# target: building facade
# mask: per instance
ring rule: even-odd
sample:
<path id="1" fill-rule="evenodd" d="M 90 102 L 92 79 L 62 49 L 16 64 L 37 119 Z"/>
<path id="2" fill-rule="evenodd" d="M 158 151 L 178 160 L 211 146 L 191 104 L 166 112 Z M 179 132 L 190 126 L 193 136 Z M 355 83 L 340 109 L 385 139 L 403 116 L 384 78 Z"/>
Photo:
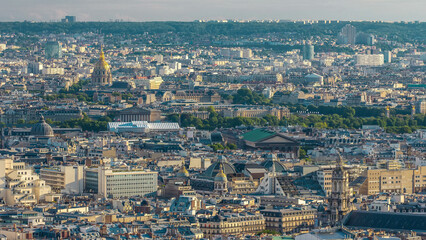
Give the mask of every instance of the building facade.
<path id="1" fill-rule="evenodd" d="M 366 175 L 367 179 L 364 181 L 360 187 L 359 193 L 365 195 L 373 195 L 384 192 L 391 193 L 402 193 L 409 194 L 421 192 L 426 189 L 426 166 L 420 166 L 416 169 L 402 169 L 398 170 L 376 169 L 372 169 L 367 171 Z"/>
<path id="2" fill-rule="evenodd" d="M 117 119 L 121 122 L 142 121 L 154 122 L 157 121 L 161 120 L 161 111 L 153 109 L 149 109 L 137 107 L 131 107 L 133 108 L 128 108 L 121 110 L 118 114 Z"/>
<path id="3" fill-rule="evenodd" d="M 82 194 L 84 189 L 83 170 L 83 166 L 59 166 L 55 167 L 51 167 L 40 169 L 40 178 L 46 182 L 46 185 L 49 185 L 52 189 L 52 191 L 57 193 L 76 194 Z"/>
<path id="4" fill-rule="evenodd" d="M 85 174 L 85 188 L 87 192 L 97 193 L 102 196 L 115 199 L 126 197 L 152 195 L 156 193 L 157 189 L 157 179 L 158 173 L 154 172 L 136 169 L 132 170 L 124 169 L 111 169 L 107 167 L 97 167 L 99 168 L 86 169 Z"/>
<path id="5" fill-rule="evenodd" d="M 45 195 L 51 193 L 51 186 L 46 185 L 45 181 L 40 179 L 38 175 L 36 174 L 32 168 L 27 168 L 24 162 L 15 163 L 12 159 L 0 159 L 0 195 L 4 202 L 8 205 L 22 204 L 23 205 L 32 205 L 38 203 L 40 199 L 44 199 Z"/>
<path id="6" fill-rule="evenodd" d="M 290 116 L 290 112 L 288 108 L 240 108 L 236 109 L 226 109 L 222 110 L 224 117 L 247 117 L 260 118 L 269 115 L 276 116 L 278 119 L 287 118 Z"/>
<path id="7" fill-rule="evenodd" d="M 215 236 L 238 235 L 239 234 L 255 233 L 259 232 L 265 229 L 265 220 L 262 214 L 256 213 L 242 213 L 238 214 L 226 214 L 216 215 L 212 217 L 204 217 L 199 218 L 200 228 L 204 234 L 204 237 L 209 238 L 209 239 Z"/>
<path id="8" fill-rule="evenodd" d="M 261 210 L 261 214 L 264 216 L 266 229 L 276 231 L 282 233 L 297 233 L 303 230 L 309 230 L 315 228 L 315 221 L 318 215 L 317 210 L 312 208 L 307 207 L 298 208 L 282 209 L 279 210 L 275 209 L 269 209 Z"/>

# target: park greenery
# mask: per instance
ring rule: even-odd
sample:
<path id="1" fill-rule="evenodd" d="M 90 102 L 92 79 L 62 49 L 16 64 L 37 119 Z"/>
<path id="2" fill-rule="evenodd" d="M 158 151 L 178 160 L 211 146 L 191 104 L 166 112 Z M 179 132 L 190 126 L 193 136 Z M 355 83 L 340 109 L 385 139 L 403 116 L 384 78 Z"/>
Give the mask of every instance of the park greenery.
<path id="1" fill-rule="evenodd" d="M 78 82 L 70 86 L 68 89 L 64 88 L 58 91 L 60 92 L 56 94 L 50 94 L 43 97 L 44 99 L 48 101 L 52 101 L 60 99 L 70 99 L 68 98 L 78 99 L 78 101 L 88 102 L 92 100 L 86 93 L 82 92 L 81 91 L 83 87 L 84 86 L 90 83 L 90 80 L 79 80 Z"/>
<path id="2" fill-rule="evenodd" d="M 231 128 L 241 126 L 256 126 L 260 127 L 271 126 L 293 126 L 298 125 L 304 127 L 312 127 L 322 129 L 360 129 L 364 125 L 377 125 L 383 128 L 390 133 L 410 133 L 421 128 L 426 128 L 426 118 L 424 114 L 418 114 L 413 117 L 406 115 L 393 116 L 389 118 L 384 116 L 370 117 L 355 117 L 355 109 L 348 112 L 344 111 L 326 115 L 313 114 L 303 115 L 292 115 L 288 118 L 278 119 L 276 116 L 268 115 L 259 118 L 239 117 L 224 117 L 218 114 L 212 106 L 202 110 L 207 110 L 209 113 L 209 119 L 204 119 L 198 118 L 189 113 L 177 114 L 172 114 L 167 116 L 168 121 L 180 123 L 182 127 L 195 127 L 199 129 L 212 130 L 219 128 Z"/>
<path id="3" fill-rule="evenodd" d="M 237 149 L 237 145 L 235 144 L 230 143 L 223 145 L 220 143 L 214 143 L 209 145 L 213 150 L 214 151 L 216 152 L 220 150 L 233 150 Z"/>
<path id="4" fill-rule="evenodd" d="M 107 129 L 108 122 L 111 122 L 112 120 L 111 116 L 104 116 L 100 118 L 97 120 L 92 119 L 85 114 L 83 112 L 83 118 L 64 121 L 53 121 L 49 119 L 45 119 L 47 120 L 45 121 L 53 126 L 63 128 L 80 128 L 84 131 L 92 131 L 97 132 L 102 131 L 106 131 Z"/>
<path id="5" fill-rule="evenodd" d="M 260 105 L 271 105 L 271 99 L 266 98 L 264 95 L 254 92 L 249 89 L 245 88 L 240 88 L 235 95 L 232 95 L 232 98 L 227 98 L 232 100 L 234 104 L 241 104 Z"/>

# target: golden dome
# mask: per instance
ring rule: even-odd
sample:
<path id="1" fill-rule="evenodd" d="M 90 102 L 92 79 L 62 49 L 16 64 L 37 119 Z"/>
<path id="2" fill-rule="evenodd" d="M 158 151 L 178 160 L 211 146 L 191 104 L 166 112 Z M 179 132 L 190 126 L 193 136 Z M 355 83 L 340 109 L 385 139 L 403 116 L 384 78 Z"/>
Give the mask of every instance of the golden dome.
<path id="1" fill-rule="evenodd" d="M 106 85 L 111 85 L 112 83 L 112 76 L 111 72 L 110 67 L 106 61 L 105 60 L 105 56 L 103 50 L 101 45 L 101 48 L 99 60 L 95 65 L 92 74 L 92 84 L 97 85 L 105 86 Z"/>
<path id="2" fill-rule="evenodd" d="M 95 69 L 100 70 L 110 70 L 109 64 L 105 61 L 105 58 L 102 46 L 101 49 L 99 60 L 95 65 Z"/>
<path id="3" fill-rule="evenodd" d="M 220 169 L 218 173 L 215 177 L 214 179 L 215 183 L 217 181 L 227 181 L 227 177 L 223 170 L 223 167 L 221 163 Z"/>
<path id="4" fill-rule="evenodd" d="M 188 177 L 189 175 L 189 173 L 185 166 L 186 165 L 182 165 L 182 167 L 179 171 L 177 175 L 177 177 Z"/>

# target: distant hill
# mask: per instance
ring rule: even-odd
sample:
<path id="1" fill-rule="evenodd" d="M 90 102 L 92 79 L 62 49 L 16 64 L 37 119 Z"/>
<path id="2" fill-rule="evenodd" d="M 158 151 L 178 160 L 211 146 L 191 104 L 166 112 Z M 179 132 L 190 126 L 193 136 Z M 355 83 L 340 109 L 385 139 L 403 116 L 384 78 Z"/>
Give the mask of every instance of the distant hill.
<path id="1" fill-rule="evenodd" d="M 133 35 L 146 33 L 155 34 L 175 33 L 185 37 L 192 37 L 202 35 L 220 35 L 233 37 L 244 36 L 266 36 L 269 34 L 275 34 L 278 36 L 299 37 L 322 36 L 336 36 L 342 27 L 350 22 L 346 22 L 341 21 L 328 24 L 321 23 L 315 24 L 308 24 L 288 22 L 249 22 L 245 23 L 233 22 L 222 23 L 216 22 L 78 22 L 74 23 L 48 22 L 0 22 L 0 33 L 19 33 L 30 34 L 53 33 L 75 33 L 98 32 L 106 34 L 128 34 Z M 388 39 L 401 42 L 426 42 L 426 23 L 383 23 L 361 22 L 351 22 L 359 31 L 370 33 L 380 36 L 388 36 Z"/>

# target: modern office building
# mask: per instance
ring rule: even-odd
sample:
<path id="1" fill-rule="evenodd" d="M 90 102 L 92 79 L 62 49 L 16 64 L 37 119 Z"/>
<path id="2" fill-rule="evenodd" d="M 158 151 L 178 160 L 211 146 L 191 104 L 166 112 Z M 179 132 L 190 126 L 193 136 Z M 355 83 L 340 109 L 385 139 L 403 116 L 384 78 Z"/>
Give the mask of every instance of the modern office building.
<path id="1" fill-rule="evenodd" d="M 426 114 L 426 100 L 420 100 L 416 103 L 416 107 L 415 108 L 417 113 L 424 114 Z"/>
<path id="2" fill-rule="evenodd" d="M 157 172 L 147 171 L 139 169 L 113 169 L 103 166 L 105 167 L 91 168 L 85 170 L 85 191 L 91 193 L 96 193 L 104 197 L 113 198 L 115 199 L 136 196 L 144 196 L 156 194 L 157 188 L 157 178 L 158 174 Z"/>
<path id="3" fill-rule="evenodd" d="M 50 41 L 52 42 L 47 42 L 45 48 L 45 57 L 50 59 L 51 58 L 62 58 L 62 45 L 60 42 L 54 41 Z"/>
<path id="4" fill-rule="evenodd" d="M 67 22 L 72 23 L 76 22 L 76 16 L 65 16 L 65 18 L 61 19 L 61 22 Z"/>
<path id="5" fill-rule="evenodd" d="M 46 185 L 49 185 L 52 189 L 52 191 L 57 193 L 74 194 L 82 194 L 84 189 L 83 170 L 83 166 L 58 166 L 54 167 L 41 168 L 40 172 L 40 178 L 46 182 Z"/>
<path id="6" fill-rule="evenodd" d="M 386 51 L 383 53 L 384 57 L 384 62 L 387 63 L 391 63 L 392 61 L 392 52 L 390 51 Z"/>
<path id="7" fill-rule="evenodd" d="M 356 39 L 356 43 L 358 44 L 362 44 L 371 46 L 375 44 L 376 40 L 375 41 L 375 36 L 371 34 L 364 33 L 360 32 L 362 33 L 357 34 Z"/>
<path id="8" fill-rule="evenodd" d="M 349 44 L 354 45 L 356 42 L 356 35 L 357 37 L 356 29 L 355 27 L 349 24 L 348 24 L 344 26 L 339 34 L 338 38 L 338 42 L 341 44 Z"/>
<path id="9" fill-rule="evenodd" d="M 37 74 L 41 74 L 43 69 L 43 64 L 39 62 L 28 62 L 27 67 L 27 71 L 28 73 Z"/>
<path id="10" fill-rule="evenodd" d="M 355 56 L 356 64 L 356 65 L 363 66 L 379 66 L 384 64 L 384 55 L 382 54 L 358 54 Z"/>
<path id="11" fill-rule="evenodd" d="M 303 59 L 306 60 L 312 60 L 314 57 L 315 52 L 314 51 L 314 46 L 309 44 L 307 44 L 303 46 Z"/>

